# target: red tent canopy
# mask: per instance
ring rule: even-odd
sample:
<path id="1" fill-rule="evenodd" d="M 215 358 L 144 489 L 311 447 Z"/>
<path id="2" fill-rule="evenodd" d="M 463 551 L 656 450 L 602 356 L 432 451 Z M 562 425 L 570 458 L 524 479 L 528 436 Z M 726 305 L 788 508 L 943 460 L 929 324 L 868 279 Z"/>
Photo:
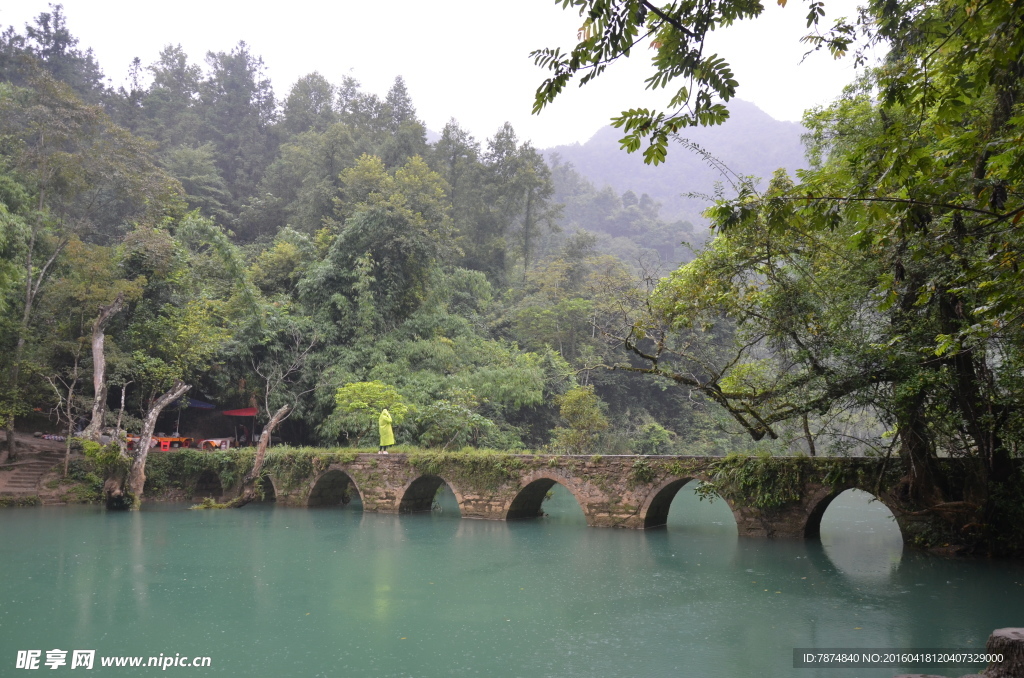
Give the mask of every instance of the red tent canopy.
<path id="1" fill-rule="evenodd" d="M 224 411 L 223 410 L 222 414 L 228 416 L 253 417 L 257 414 L 257 408 L 252 407 L 248 408 Z"/>

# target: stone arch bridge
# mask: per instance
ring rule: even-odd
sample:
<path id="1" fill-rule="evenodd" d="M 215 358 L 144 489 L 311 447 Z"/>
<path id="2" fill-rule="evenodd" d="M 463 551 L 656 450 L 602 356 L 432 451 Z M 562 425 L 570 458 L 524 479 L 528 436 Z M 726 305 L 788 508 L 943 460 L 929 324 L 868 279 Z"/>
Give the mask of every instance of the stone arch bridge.
<path id="1" fill-rule="evenodd" d="M 895 461 L 871 458 L 830 458 L 778 457 L 764 458 L 501 455 L 414 453 L 383 455 L 373 454 L 325 455 L 301 469 L 280 459 L 268 464 L 262 483 L 266 493 L 282 505 L 311 507 L 337 505 L 359 497 L 364 511 L 390 513 L 430 511 L 437 491 L 445 483 L 455 495 L 463 519 L 510 520 L 542 516 L 542 501 L 556 482 L 573 494 L 590 526 L 647 529 L 665 525 L 673 498 L 684 485 L 695 479 L 713 483 L 718 495 L 727 502 L 736 520 L 739 536 L 777 538 L 817 538 L 823 512 L 834 498 L 850 488 L 869 492 L 891 510 L 906 541 L 911 542 L 935 520 L 904 509 L 892 491 L 902 474 Z"/>

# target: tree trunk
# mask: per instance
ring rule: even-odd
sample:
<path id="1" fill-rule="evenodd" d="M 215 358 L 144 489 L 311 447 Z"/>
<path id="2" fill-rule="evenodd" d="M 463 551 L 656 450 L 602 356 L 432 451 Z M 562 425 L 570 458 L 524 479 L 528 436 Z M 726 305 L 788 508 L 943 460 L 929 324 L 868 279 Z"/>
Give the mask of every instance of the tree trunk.
<path id="1" fill-rule="evenodd" d="M 0 464 L 4 464 L 8 461 L 14 461 L 16 457 L 16 448 L 14 442 L 14 420 L 13 416 L 9 416 L 5 428 L 6 438 L 5 445 L 0 450 Z"/>
<path id="2" fill-rule="evenodd" d="M 70 420 L 68 424 L 65 440 L 65 453 L 63 469 L 63 477 L 67 478 L 69 471 L 69 466 L 73 433 L 73 420 Z"/>
<path id="3" fill-rule="evenodd" d="M 816 449 L 814 440 L 809 427 L 808 415 L 805 411 L 802 418 L 803 429 L 808 446 L 809 454 L 812 458 L 816 456 Z"/>
<path id="4" fill-rule="evenodd" d="M 9 374 L 9 385 L 11 389 L 13 397 L 18 398 L 18 384 L 20 369 L 20 357 L 22 354 L 25 340 L 22 335 L 17 342 L 12 363 Z M 0 461 L 8 460 L 13 461 L 17 459 L 17 448 L 15 440 L 15 416 L 12 409 L 8 414 L 6 425 L 7 445 L 4 457 L 0 457 Z"/>
<path id="5" fill-rule="evenodd" d="M 987 641 L 986 652 L 992 654 L 1002 654 L 1003 662 L 989 664 L 984 673 L 985 677 L 996 678 L 1011 678 L 1024 675 L 1024 628 L 1005 628 L 994 630 Z"/>
<path id="6" fill-rule="evenodd" d="M 92 419 L 83 433 L 83 437 L 90 440 L 98 441 L 102 432 L 106 408 L 106 402 L 108 390 L 105 375 L 105 355 L 104 351 L 105 335 L 105 328 L 109 322 L 123 307 L 124 297 L 123 293 L 119 293 L 115 300 L 108 306 L 100 307 L 100 312 L 93 324 L 92 333 L 93 377 L 94 387 L 94 401 L 92 411 Z"/>
<path id="7" fill-rule="evenodd" d="M 108 478 L 104 486 L 108 508 L 128 508 L 136 511 L 140 508 L 146 476 L 145 467 L 150 445 L 158 416 L 169 404 L 175 401 L 192 387 L 178 380 L 172 388 L 157 399 L 150 408 L 145 418 L 141 437 L 135 450 L 129 456 L 131 462 L 126 478 Z"/>
<path id="8" fill-rule="evenodd" d="M 252 470 L 248 473 L 243 481 L 241 491 L 238 497 L 228 502 L 227 506 L 231 508 L 239 508 L 253 501 L 256 495 L 256 484 L 261 474 L 265 459 L 266 450 L 269 445 L 273 431 L 287 416 L 291 410 L 291 405 L 285 405 L 274 414 L 264 428 L 258 443 Z"/>
<path id="9" fill-rule="evenodd" d="M 72 438 L 74 428 L 75 414 L 73 406 L 74 392 L 78 378 L 78 359 L 76 355 L 74 371 L 74 379 L 68 389 L 67 397 L 65 407 L 65 416 L 67 424 L 65 443 L 65 453 L 63 474 L 64 478 L 68 477 Z"/>
<path id="10" fill-rule="evenodd" d="M 24 348 L 28 322 L 31 316 L 32 292 L 31 257 L 35 234 L 33 232 L 33 238 L 29 245 L 29 251 L 27 259 L 27 272 L 26 297 L 22 320 L 9 373 L 9 384 L 13 397 L 18 398 L 18 387 L 20 372 L 20 363 Z M 15 416 L 12 410 L 8 415 L 6 427 L 7 435 L 7 452 L 11 462 L 17 458 L 17 451 L 14 433 L 15 425 Z"/>
<path id="11" fill-rule="evenodd" d="M 34 302 L 43 283 L 45 282 L 48 270 L 67 244 L 67 240 L 62 239 L 58 244 L 53 253 L 33 277 L 33 254 L 38 233 L 33 229 L 28 246 L 25 265 L 26 277 L 25 302 L 21 324 L 18 330 L 18 338 L 16 343 L 10 370 L 8 385 L 14 397 L 18 398 L 18 389 L 21 359 L 23 355 L 30 320 L 32 315 Z M 17 453 L 14 432 L 15 415 L 11 412 L 8 416 L 7 427 L 7 450 L 10 460 L 16 459 Z M 42 199 L 43 191 L 40 191 L 40 211 L 42 208 Z"/>
<path id="12" fill-rule="evenodd" d="M 900 443 L 900 453 L 908 468 L 906 498 L 914 507 L 927 507 L 943 501 L 943 488 L 936 465 L 930 434 L 922 413 L 925 396 L 924 391 L 920 391 L 901 406 L 897 412 L 897 427 Z"/>
<path id="13" fill-rule="evenodd" d="M 529 265 L 529 261 L 531 240 L 533 191 L 532 188 L 527 190 L 527 197 L 524 221 L 523 251 L 524 267 L 523 283 L 526 284 Z"/>

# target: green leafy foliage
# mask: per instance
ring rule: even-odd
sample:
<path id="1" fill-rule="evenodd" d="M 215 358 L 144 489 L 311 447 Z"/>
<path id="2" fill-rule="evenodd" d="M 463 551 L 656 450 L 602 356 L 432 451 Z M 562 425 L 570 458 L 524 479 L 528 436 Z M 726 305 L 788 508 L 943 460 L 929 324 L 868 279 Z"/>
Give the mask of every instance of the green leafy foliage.
<path id="1" fill-rule="evenodd" d="M 115 443 L 104 445 L 94 441 L 80 440 L 85 457 L 105 476 L 109 476 L 127 472 L 131 461 L 121 453 L 119 446 Z"/>
<path id="2" fill-rule="evenodd" d="M 494 422 L 476 412 L 481 404 L 471 391 L 455 392 L 452 400 L 442 399 L 427 405 L 418 413 L 417 423 L 423 430 L 419 437 L 422 443 L 431 447 L 440 447 L 443 451 L 450 447 L 460 449 L 471 446 L 475 447 L 488 446 L 488 442 L 497 427 Z"/>
<path id="3" fill-rule="evenodd" d="M 593 386 L 587 387 L 576 387 L 559 396 L 556 400 L 559 405 L 561 417 L 568 423 L 568 428 L 559 427 L 554 430 L 553 447 L 568 454 L 584 454 L 591 450 L 599 434 L 610 426 L 603 412 L 600 399 L 595 395 Z"/>
<path id="4" fill-rule="evenodd" d="M 629 476 L 629 481 L 635 485 L 650 484 L 656 477 L 656 472 L 653 466 L 645 458 L 637 458 L 634 462 L 631 468 Z"/>
<path id="5" fill-rule="evenodd" d="M 968 503 L 989 534 L 1009 529 L 1008 511 L 994 509 L 1021 449 L 1015 414 L 1020 411 L 1020 273 L 1015 261 L 1022 213 L 1021 99 L 1022 8 L 1010 2 L 974 5 L 942 1 L 901 5 L 873 3 L 863 10 L 857 30 L 844 20 L 804 41 L 837 57 L 852 50 L 861 64 L 867 49 L 884 44 L 886 60 L 869 69 L 833 105 L 808 112 L 805 121 L 811 168 L 792 179 L 779 172 L 763 191 L 747 180 L 706 212 L 719 236 L 702 254 L 658 284 L 648 310 L 637 313 L 616 334 L 642 363 L 621 362 L 621 369 L 654 375 L 698 392 L 724 409 L 755 441 L 785 441 L 784 447 L 849 453 L 854 439 L 857 453 L 898 453 L 908 469 L 906 499 L 921 508 L 965 500 L 940 457 L 978 457 L 991 472 Z M 572 54 L 542 49 L 534 58 L 554 75 L 539 88 L 534 110 L 544 107 L 576 76 L 584 85 L 647 38 L 656 50 L 649 88 L 682 82 L 668 113 L 638 108 L 627 110 L 614 122 L 627 133 L 622 145 L 633 151 L 648 137 L 647 161 L 660 163 L 672 136 L 683 126 L 719 122 L 735 85 L 723 59 L 702 50 L 709 32 L 763 12 L 760 4 L 612 4 L 583 0 L 564 2 L 585 20 Z M 787 502 L 787 472 L 780 467 L 770 492 L 736 460 L 726 474 L 737 491 L 754 492 L 767 507 Z M 807 26 L 814 28 L 824 14 L 820 2 L 808 4 Z"/>
<path id="6" fill-rule="evenodd" d="M 426 475 L 434 475 L 460 482 L 460 486 L 474 487 L 482 491 L 492 490 L 517 477 L 516 472 L 523 467 L 523 461 L 513 456 L 492 450 L 480 449 L 467 449 L 455 452 L 411 452 L 408 456 L 409 463 L 419 472 Z"/>
<path id="7" fill-rule="evenodd" d="M 506 451 L 546 445 L 559 421 L 557 398 L 583 380 L 627 423 L 615 433 L 615 450 L 627 450 L 640 422 L 672 420 L 672 405 L 658 394 L 591 369 L 616 353 L 594 330 L 594 319 L 615 312 L 613 291 L 632 285 L 632 271 L 591 236 L 611 223 L 645 239 L 657 209 L 646 196 L 608 210 L 588 207 L 599 195 L 577 195 L 571 233 L 563 234 L 553 171 L 538 151 L 505 124 L 481 144 L 451 122 L 438 142 L 429 145 L 405 83 L 399 77 L 384 98 L 365 91 L 351 77 L 333 84 L 314 72 L 295 83 L 280 110 L 260 59 L 244 43 L 195 65 L 180 47 L 168 46 L 152 64 L 134 63 L 132 83 L 116 91 L 99 88 L 60 11 L 42 16 L 27 36 L 5 32 L 0 69 L 0 362 L 4 376 L 0 412 L 10 423 L 53 406 L 43 376 L 66 373 L 77 346 L 82 376 L 93 367 L 86 345 L 99 308 L 123 293 L 124 307 L 104 329 L 108 398 L 105 426 L 138 431 L 150 402 L 177 378 L 193 385 L 189 395 L 227 409 L 257 404 L 259 422 L 284 403 L 294 406 L 279 435 L 298 444 L 356 440 L 377 419 L 338 406 L 336 394 L 349 383 L 389 384 L 409 411 L 396 430 L 400 443 L 459 449 L 472 444 Z M 167 489 L 168 478 L 213 471 L 227 485 L 242 472 L 233 461 L 182 454 L 175 469 L 164 468 L 163 454 L 148 463 L 149 490 Z M 197 438 L 223 435 L 222 425 L 188 409 L 164 413 L 158 431 L 172 425 Z M 84 378 L 80 396 L 85 409 L 94 393 Z M 104 462 L 98 476 L 124 470 Z"/>
<path id="8" fill-rule="evenodd" d="M 27 495 L 29 496 L 7 497 L 0 497 L 0 507 L 25 507 L 38 506 L 42 505 L 42 499 L 36 495 Z"/>
<path id="9" fill-rule="evenodd" d="M 650 422 L 641 426 L 638 436 L 633 443 L 634 451 L 639 454 L 660 454 L 665 452 L 671 442 L 672 437 L 672 433 L 657 422 Z"/>
<path id="10" fill-rule="evenodd" d="M 713 465 L 712 480 L 700 484 L 696 492 L 703 498 L 711 498 L 717 495 L 725 497 L 743 497 L 745 503 L 764 509 L 777 508 L 800 499 L 804 481 L 803 470 L 804 464 L 799 460 L 779 458 L 768 455 L 747 456 L 734 454 L 727 456 Z"/>
<path id="11" fill-rule="evenodd" d="M 332 423 L 340 431 L 351 431 L 356 437 L 355 445 L 377 424 L 377 419 L 383 409 L 387 409 L 391 415 L 395 426 L 399 426 L 411 411 L 403 396 L 392 386 L 379 381 L 349 383 L 339 388 L 335 395 L 336 408 Z"/>

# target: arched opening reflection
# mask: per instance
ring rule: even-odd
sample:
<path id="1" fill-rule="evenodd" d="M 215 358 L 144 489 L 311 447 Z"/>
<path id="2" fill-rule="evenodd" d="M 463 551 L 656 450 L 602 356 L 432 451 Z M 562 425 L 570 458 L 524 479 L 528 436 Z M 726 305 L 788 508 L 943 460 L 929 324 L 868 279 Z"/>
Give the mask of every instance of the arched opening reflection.
<path id="1" fill-rule="evenodd" d="M 307 506 L 312 507 L 342 506 L 362 509 L 362 504 L 358 490 L 350 477 L 342 471 L 333 470 L 322 475 L 314 486 L 307 501 Z"/>
<path id="2" fill-rule="evenodd" d="M 435 494 L 432 509 L 434 511 L 446 515 L 457 516 L 461 516 L 461 511 L 459 507 L 458 500 L 455 494 L 447 483 L 443 483 L 439 487 Z"/>
<path id="3" fill-rule="evenodd" d="M 455 515 L 461 515 L 456 497 L 450 487 L 440 476 L 432 475 L 419 477 L 409 485 L 402 498 L 399 508 L 399 513 L 428 512 L 434 510 L 443 513 Z"/>
<path id="4" fill-rule="evenodd" d="M 532 482 L 522 489 L 512 502 L 506 516 L 507 520 L 546 517 L 559 522 L 586 524 L 586 519 L 581 506 L 570 490 L 553 479 L 542 478 Z"/>
<path id="5" fill-rule="evenodd" d="M 824 552 L 835 567 L 849 576 L 880 578 L 888 577 L 895 572 L 902 558 L 903 540 L 900 529 L 891 511 L 869 493 L 854 488 L 822 501 L 812 514 L 807 530 L 808 537 L 819 536 Z"/>
<path id="6" fill-rule="evenodd" d="M 680 479 L 662 489 L 652 502 L 645 520 L 645 528 L 665 526 L 673 530 L 710 536 L 736 536 L 738 532 L 734 515 L 727 502 L 716 494 L 703 498 L 698 492 L 703 482 L 696 479 Z"/>
<path id="7" fill-rule="evenodd" d="M 211 471 L 204 471 L 197 479 L 193 496 L 199 498 L 204 498 L 209 497 L 219 501 L 224 492 L 222 484 L 218 475 Z"/>

